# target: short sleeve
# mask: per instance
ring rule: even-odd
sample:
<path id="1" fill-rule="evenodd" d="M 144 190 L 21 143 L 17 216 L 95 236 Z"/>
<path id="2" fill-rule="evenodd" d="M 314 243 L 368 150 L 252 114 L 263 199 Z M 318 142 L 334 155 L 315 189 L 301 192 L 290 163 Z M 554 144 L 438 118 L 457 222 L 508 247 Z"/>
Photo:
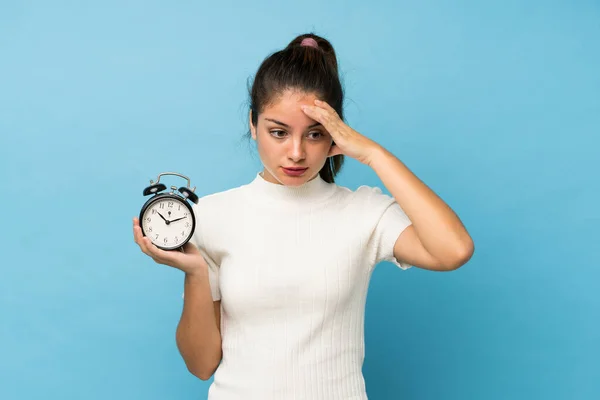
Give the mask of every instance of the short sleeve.
<path id="1" fill-rule="evenodd" d="M 196 223 L 196 228 L 190 242 L 196 246 L 207 263 L 208 267 L 209 284 L 213 301 L 216 301 L 221 299 L 219 280 L 219 275 L 220 267 L 213 257 L 210 256 L 210 252 L 206 243 L 205 242 L 202 229 L 200 227 L 205 224 Z M 193 209 L 196 216 L 196 221 L 205 221 L 205 219 L 200 219 L 196 205 Z"/>
<path id="2" fill-rule="evenodd" d="M 396 201 L 390 196 L 382 194 L 380 189 L 376 188 L 374 189 L 380 201 L 387 202 L 375 227 L 372 239 L 372 243 L 375 248 L 375 263 L 386 261 L 390 262 L 404 270 L 409 269 L 411 265 L 398 260 L 394 256 L 394 246 L 398 238 L 403 231 L 412 224 L 412 222 Z"/>
<path id="3" fill-rule="evenodd" d="M 208 264 L 208 270 L 209 282 L 211 290 L 213 301 L 221 300 L 220 288 L 219 283 L 219 267 L 216 263 L 207 253 L 202 247 L 199 247 L 199 250 Z"/>

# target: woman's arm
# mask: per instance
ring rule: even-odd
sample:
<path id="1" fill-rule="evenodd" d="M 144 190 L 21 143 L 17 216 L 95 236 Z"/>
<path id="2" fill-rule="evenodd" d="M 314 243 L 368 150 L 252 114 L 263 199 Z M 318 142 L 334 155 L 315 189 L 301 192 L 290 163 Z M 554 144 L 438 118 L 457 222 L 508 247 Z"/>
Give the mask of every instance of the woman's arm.
<path id="1" fill-rule="evenodd" d="M 394 256 L 412 265 L 428 269 L 444 271 L 456 269 L 468 261 L 474 252 L 473 241 L 459 219 L 450 207 L 413 174 L 401 161 L 377 143 L 349 127 L 328 103 L 315 99 L 315 105 L 302 105 L 301 108 L 306 115 L 322 124 L 332 137 L 332 144 L 328 156 L 343 154 L 373 168 L 389 191 L 407 215 L 413 224 L 400 235 L 394 247 Z"/>
<path id="2" fill-rule="evenodd" d="M 194 375 L 203 380 L 207 380 L 211 377 L 221 361 L 222 353 L 220 327 L 220 301 L 213 301 L 210 288 L 207 267 L 202 272 L 192 275 L 186 273 L 184 287 L 184 304 L 181 318 L 176 330 L 176 343 L 189 371 Z"/>
<path id="3" fill-rule="evenodd" d="M 365 163 L 373 169 L 412 222 L 412 226 L 406 229 L 399 237 L 394 247 L 394 255 L 398 260 L 402 260 L 412 265 L 426 269 L 443 271 L 456 269 L 465 264 L 471 257 L 474 251 L 474 245 L 472 239 L 458 217 L 448 205 L 430 189 L 397 158 L 383 147 L 377 145 L 373 149 Z"/>
<path id="4" fill-rule="evenodd" d="M 220 301 L 213 302 L 213 298 L 209 281 L 209 265 L 199 249 L 190 241 L 184 245 L 183 252 L 162 250 L 157 247 L 146 237 L 142 233 L 138 218 L 134 216 L 133 221 L 134 239 L 144 253 L 152 258 L 156 263 L 170 266 L 185 272 L 184 289 L 184 304 L 181 318 L 176 331 L 176 340 L 178 348 L 190 372 L 201 379 L 205 380 L 210 378 L 220 362 L 222 356 L 220 326 Z"/>

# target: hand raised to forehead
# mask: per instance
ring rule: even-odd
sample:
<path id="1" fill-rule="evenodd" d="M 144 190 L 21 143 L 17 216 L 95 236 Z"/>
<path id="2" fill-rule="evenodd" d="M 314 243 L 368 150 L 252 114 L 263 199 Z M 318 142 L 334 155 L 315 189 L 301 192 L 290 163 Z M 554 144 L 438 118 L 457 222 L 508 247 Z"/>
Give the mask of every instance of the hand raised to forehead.
<path id="1" fill-rule="evenodd" d="M 327 156 L 333 156 L 341 154 L 357 159 L 361 163 L 369 165 L 373 153 L 379 145 L 375 142 L 354 130 L 342 121 L 335 109 L 325 102 L 319 100 L 315 100 L 315 106 L 301 105 L 302 110 L 310 118 L 322 124 L 331 136 L 335 144 L 331 148 L 330 152 Z"/>

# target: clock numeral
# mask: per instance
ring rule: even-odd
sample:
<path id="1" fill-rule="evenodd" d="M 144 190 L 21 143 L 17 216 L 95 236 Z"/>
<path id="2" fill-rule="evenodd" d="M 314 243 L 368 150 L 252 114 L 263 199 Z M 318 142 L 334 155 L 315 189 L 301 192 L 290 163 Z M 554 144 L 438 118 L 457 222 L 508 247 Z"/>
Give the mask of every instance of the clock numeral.
<path id="1" fill-rule="evenodd" d="M 151 213 L 153 216 L 156 212 L 156 211 L 154 208 L 150 211 L 152 211 Z"/>
<path id="2" fill-rule="evenodd" d="M 159 208 L 164 209 L 165 203 L 161 203 L 159 206 Z"/>
<path id="3" fill-rule="evenodd" d="M 182 210 L 181 209 L 181 203 L 178 207 L 178 211 Z"/>
<path id="4" fill-rule="evenodd" d="M 182 237 L 185 237 L 185 231 L 182 231 Z"/>
<path id="5" fill-rule="evenodd" d="M 151 222 L 151 218 L 149 216 L 147 219 L 146 217 L 146 222 Z"/>
<path id="6" fill-rule="evenodd" d="M 176 235 L 175 239 L 175 243 L 178 243 L 179 241 L 178 237 Z"/>
<path id="7" fill-rule="evenodd" d="M 159 235 L 160 234 L 156 234 L 155 240 L 156 239 L 158 239 Z"/>
<path id="8" fill-rule="evenodd" d="M 168 241 L 168 239 L 166 236 L 164 239 L 164 240 L 165 245 Z"/>
<path id="9" fill-rule="evenodd" d="M 173 208 L 174 202 L 170 201 L 168 203 L 168 207 L 171 208 Z"/>
<path id="10" fill-rule="evenodd" d="M 150 227 L 152 226 L 148 227 L 148 231 L 151 232 L 152 232 L 152 227 Z"/>

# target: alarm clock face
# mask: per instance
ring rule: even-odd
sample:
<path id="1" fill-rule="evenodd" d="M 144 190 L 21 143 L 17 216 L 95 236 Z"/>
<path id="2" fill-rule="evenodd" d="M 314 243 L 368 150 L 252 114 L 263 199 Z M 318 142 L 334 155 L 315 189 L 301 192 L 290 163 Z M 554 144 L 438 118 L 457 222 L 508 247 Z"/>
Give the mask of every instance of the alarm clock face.
<path id="1" fill-rule="evenodd" d="M 143 232 L 157 247 L 167 250 L 179 248 L 190 239 L 194 230 L 194 225 L 193 212 L 189 204 L 172 196 L 166 197 L 157 196 L 143 211 L 141 218 Z"/>

